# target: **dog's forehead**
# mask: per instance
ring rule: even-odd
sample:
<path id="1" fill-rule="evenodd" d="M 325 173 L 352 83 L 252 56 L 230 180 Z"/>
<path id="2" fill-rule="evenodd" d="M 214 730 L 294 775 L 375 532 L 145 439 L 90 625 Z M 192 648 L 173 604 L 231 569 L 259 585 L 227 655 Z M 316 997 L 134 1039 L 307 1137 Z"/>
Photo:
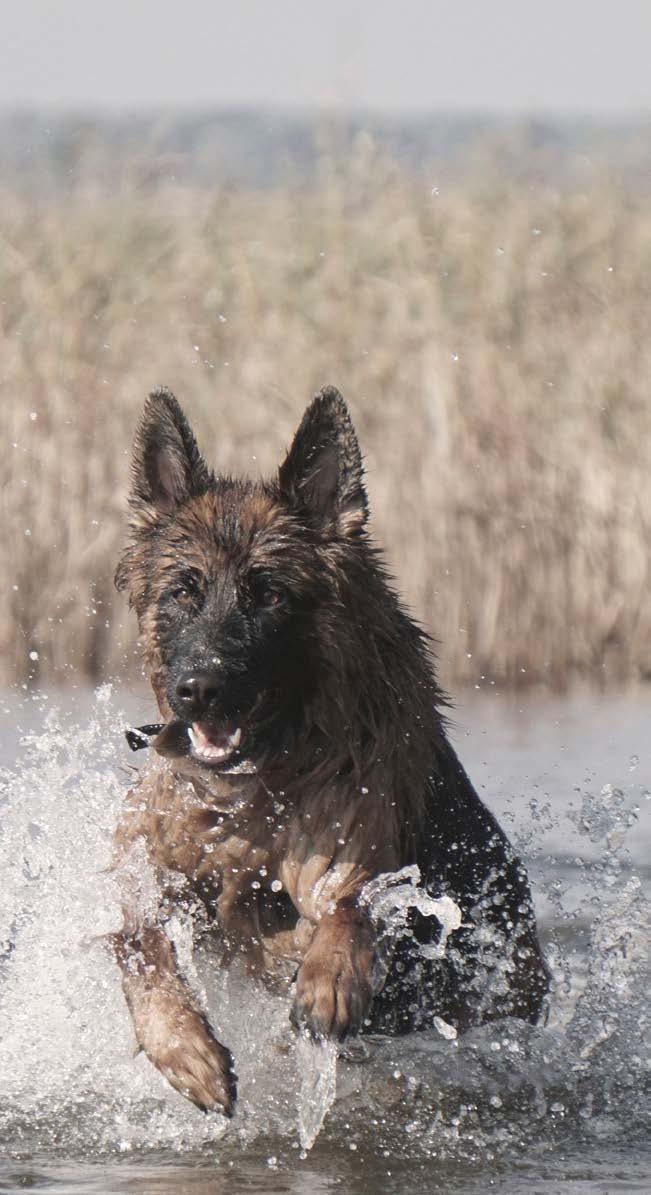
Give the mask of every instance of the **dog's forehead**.
<path id="1" fill-rule="evenodd" d="M 286 510 L 273 495 L 261 487 L 250 484 L 224 482 L 187 504 L 177 517 L 176 533 L 181 532 L 186 542 L 208 567 L 216 557 L 225 555 L 236 561 L 253 560 L 270 552 L 276 542 L 284 541 L 291 528 L 291 520 Z"/>

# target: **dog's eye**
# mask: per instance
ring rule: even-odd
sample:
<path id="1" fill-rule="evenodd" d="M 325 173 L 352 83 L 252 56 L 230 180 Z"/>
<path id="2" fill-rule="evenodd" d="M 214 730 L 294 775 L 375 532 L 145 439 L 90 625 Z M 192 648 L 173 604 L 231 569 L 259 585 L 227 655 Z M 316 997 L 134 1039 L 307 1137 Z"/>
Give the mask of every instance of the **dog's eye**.
<path id="1" fill-rule="evenodd" d="M 269 609 L 280 606 L 284 602 L 284 597 L 279 591 L 268 588 L 263 588 L 257 595 L 258 604 L 265 609 Z"/>
<path id="2" fill-rule="evenodd" d="M 200 587 L 197 581 L 193 577 L 188 577 L 182 583 L 172 590 L 171 595 L 176 602 L 183 608 L 189 608 L 197 605 L 200 598 Z"/>
<path id="3" fill-rule="evenodd" d="M 271 610 L 285 604 L 286 596 L 283 590 L 275 585 L 272 579 L 263 573 L 254 572 L 248 579 L 249 594 L 258 610 Z"/>
<path id="4" fill-rule="evenodd" d="M 196 597 L 196 593 L 184 587 L 180 587 L 174 591 L 172 595 L 177 602 L 182 606 L 187 607 L 191 606 L 195 601 Z"/>

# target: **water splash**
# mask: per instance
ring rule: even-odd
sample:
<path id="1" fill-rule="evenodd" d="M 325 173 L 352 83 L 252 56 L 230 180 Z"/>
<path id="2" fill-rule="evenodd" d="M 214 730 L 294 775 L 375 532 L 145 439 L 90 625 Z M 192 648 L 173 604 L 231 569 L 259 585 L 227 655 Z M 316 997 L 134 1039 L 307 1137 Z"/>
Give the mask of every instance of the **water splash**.
<path id="1" fill-rule="evenodd" d="M 447 895 L 435 898 L 420 886 L 421 874 L 418 865 L 414 864 L 403 868 L 395 873 L 384 873 L 366 884 L 361 895 L 361 902 L 367 907 L 371 917 L 379 928 L 384 939 L 390 942 L 404 934 L 408 928 L 410 910 L 415 909 L 425 917 L 436 917 L 441 927 L 439 939 L 436 943 L 420 947 L 423 958 L 441 958 L 445 953 L 447 941 L 450 934 L 461 926 L 462 916 L 458 905 Z"/>
<path id="2" fill-rule="evenodd" d="M 590 858 L 555 859 L 546 878 L 555 938 L 551 954 L 556 983 L 549 1026 L 536 1028 L 504 1020 L 454 1040 L 443 1022 L 436 1032 L 395 1039 L 369 1038 L 364 1049 L 337 1060 L 335 1047 L 297 1041 L 288 1024 L 289 1003 L 244 979 L 236 970 L 222 972 L 208 945 L 194 951 L 191 922 L 179 915 L 171 925 L 179 956 L 217 1031 L 236 1056 L 240 1095 L 237 1116 L 228 1127 L 220 1116 L 204 1116 L 169 1088 L 143 1055 L 133 1059 L 133 1037 L 116 969 L 102 941 L 120 922 L 117 894 L 108 870 L 113 825 L 131 773 L 118 754 L 125 719 L 108 688 L 99 692 L 88 717 L 77 724 L 54 710 L 39 732 L 25 736 L 19 766 L 0 772 L 0 1132 L 16 1156 L 42 1151 L 78 1156 L 167 1151 L 225 1157 L 235 1149 L 261 1147 L 281 1165 L 296 1145 L 317 1150 L 342 1141 L 380 1156 L 486 1161 L 535 1149 L 548 1154 L 567 1140 L 630 1141 L 644 1132 L 646 1111 L 648 909 L 641 880 L 630 867 L 627 845 L 637 814 L 616 788 L 581 794 L 572 825 L 591 846 Z M 365 896 L 372 915 L 393 933 L 403 930 L 411 907 L 437 916 L 446 935 L 459 923 L 457 906 L 419 890 L 417 868 L 369 884 Z M 545 821 L 561 819 L 552 809 Z"/>
<path id="3" fill-rule="evenodd" d="M 298 1124 L 300 1145 L 303 1151 L 309 1151 L 314 1144 L 323 1126 L 326 1117 L 336 1099 L 337 1067 L 338 1047 L 336 1043 L 325 1041 L 313 1041 L 307 1033 L 301 1033 L 297 1041 L 296 1051 L 297 1065 L 300 1082 L 298 1105 Z"/>

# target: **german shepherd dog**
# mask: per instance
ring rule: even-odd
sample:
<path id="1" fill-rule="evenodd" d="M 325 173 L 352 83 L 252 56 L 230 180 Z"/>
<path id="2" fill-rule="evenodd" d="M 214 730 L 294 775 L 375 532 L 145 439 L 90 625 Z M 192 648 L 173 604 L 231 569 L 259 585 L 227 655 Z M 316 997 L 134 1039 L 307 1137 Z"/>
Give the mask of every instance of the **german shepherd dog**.
<path id="1" fill-rule="evenodd" d="M 237 956 L 264 982 L 293 984 L 292 1022 L 317 1038 L 343 1039 L 359 1032 L 401 1033 L 431 1025 L 438 1016 L 458 1030 L 508 1015 L 536 1022 L 549 986 L 525 873 L 497 822 L 479 799 L 447 739 L 428 638 L 402 608 L 367 531 L 368 510 L 359 445 L 343 397 L 328 386 L 309 405 L 277 477 L 265 483 L 211 473 L 175 396 L 161 388 L 150 395 L 136 434 L 132 468 L 130 538 L 115 575 L 137 613 L 147 667 L 162 719 L 149 761 L 127 799 L 115 838 L 115 866 L 124 896 L 124 922 L 112 941 L 138 1043 L 174 1087 L 201 1108 L 232 1114 L 236 1092 L 233 1064 L 183 977 L 165 922 L 184 899 L 203 910 L 227 963 Z M 371 882 L 407 867 L 420 885 L 403 933 L 389 937 L 365 896 Z M 442 921 L 427 909 L 427 898 L 447 897 L 459 907 L 459 924 L 442 950 Z"/>

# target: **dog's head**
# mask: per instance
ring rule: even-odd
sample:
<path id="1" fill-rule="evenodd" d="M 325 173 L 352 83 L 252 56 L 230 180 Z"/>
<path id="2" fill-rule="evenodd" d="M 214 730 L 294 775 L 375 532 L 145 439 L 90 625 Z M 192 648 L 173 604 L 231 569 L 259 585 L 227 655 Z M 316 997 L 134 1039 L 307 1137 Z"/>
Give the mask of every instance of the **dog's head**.
<path id="1" fill-rule="evenodd" d="M 161 709 L 176 727 L 170 741 L 204 767 L 227 771 L 244 759 L 255 762 L 283 752 L 310 702 L 317 666 L 323 683 L 323 637 L 328 634 L 322 615 L 341 606 L 341 583 L 346 574 L 346 558 L 358 554 L 368 513 L 360 451 L 345 403 L 335 388 L 319 392 L 306 412 L 276 479 L 264 484 L 215 475 L 204 462 L 186 418 L 172 393 L 161 388 L 148 398 L 135 440 L 132 467 L 130 541 L 116 572 L 117 588 L 127 589 L 138 616 L 145 654 Z"/>

